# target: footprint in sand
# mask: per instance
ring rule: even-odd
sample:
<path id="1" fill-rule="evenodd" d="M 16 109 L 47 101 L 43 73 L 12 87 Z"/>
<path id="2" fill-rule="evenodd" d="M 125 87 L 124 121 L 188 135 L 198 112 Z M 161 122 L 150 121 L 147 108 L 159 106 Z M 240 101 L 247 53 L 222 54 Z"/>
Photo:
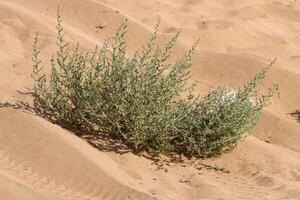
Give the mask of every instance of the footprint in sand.
<path id="1" fill-rule="evenodd" d="M 222 20 L 201 20 L 197 22 L 197 26 L 199 30 L 205 30 L 211 28 L 213 28 L 219 30 L 224 30 L 229 28 L 233 25 L 232 24 L 230 21 Z"/>
<path id="2" fill-rule="evenodd" d="M 170 33 L 175 33 L 181 30 L 179 29 L 181 28 L 179 28 L 175 26 L 169 26 L 171 27 L 164 28 L 162 32 L 165 33 L 169 34 Z"/>

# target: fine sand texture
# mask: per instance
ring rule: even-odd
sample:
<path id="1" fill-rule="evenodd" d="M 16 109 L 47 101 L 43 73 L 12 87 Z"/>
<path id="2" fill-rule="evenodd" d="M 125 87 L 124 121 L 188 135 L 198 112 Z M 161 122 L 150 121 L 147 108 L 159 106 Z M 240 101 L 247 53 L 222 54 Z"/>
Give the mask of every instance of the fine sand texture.
<path id="1" fill-rule="evenodd" d="M 196 40 L 200 39 L 191 73 L 192 79 L 199 81 L 196 93 L 203 94 L 222 85 L 235 88 L 240 87 L 276 57 L 277 61 L 262 84 L 263 89 L 274 83 L 280 84 L 280 97 L 272 98 L 272 105 L 265 110 L 259 123 L 252 134 L 240 142 L 234 150 L 219 157 L 200 161 L 198 164 L 155 163 L 151 160 L 129 153 L 123 153 L 105 150 L 100 151 L 68 131 L 41 118 L 29 111 L 6 107 L 0 108 L 0 200 L 121 200 L 125 199 L 140 200 L 148 199 L 177 200 L 233 200 L 237 199 L 272 200 L 300 200 L 300 123 L 290 113 L 300 109 L 300 1 L 293 0 L 65 0 L 0 0 L 0 103 L 14 104 L 20 101 L 32 104 L 31 92 L 33 84 L 30 74 L 32 70 L 31 57 L 34 34 L 39 31 L 41 54 L 46 66 L 56 48 L 56 8 L 59 3 L 62 14 L 67 40 L 74 44 L 78 41 L 84 49 L 93 49 L 95 45 L 101 45 L 105 37 L 112 36 L 122 21 L 128 19 L 128 45 L 129 54 L 145 43 L 160 16 L 161 22 L 159 45 L 163 43 L 180 29 L 181 36 L 174 50 L 172 60 L 182 55 Z"/>

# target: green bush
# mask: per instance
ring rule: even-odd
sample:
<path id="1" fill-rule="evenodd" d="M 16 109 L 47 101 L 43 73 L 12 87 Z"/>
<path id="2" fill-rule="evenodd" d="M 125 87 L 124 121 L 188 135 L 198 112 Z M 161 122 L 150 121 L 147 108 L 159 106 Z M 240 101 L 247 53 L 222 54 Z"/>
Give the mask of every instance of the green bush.
<path id="1" fill-rule="evenodd" d="M 113 38 L 105 40 L 103 47 L 92 52 L 85 52 L 79 49 L 79 45 L 72 49 L 64 38 L 61 18 L 58 11 L 58 42 L 58 50 L 51 60 L 51 73 L 48 79 L 43 71 L 43 67 L 39 59 L 38 40 L 36 36 L 33 48 L 33 57 L 34 101 L 35 109 L 38 114 L 46 116 L 50 120 L 66 128 L 93 134 L 107 135 L 112 138 L 120 139 L 128 146 L 137 152 L 145 150 L 154 153 L 162 153 L 167 154 L 174 153 L 183 154 L 189 156 L 206 157 L 216 155 L 233 148 L 237 141 L 251 131 L 255 125 L 263 109 L 268 103 L 269 98 L 275 93 L 276 87 L 270 88 L 266 94 L 258 95 L 255 88 L 265 76 L 271 65 L 265 68 L 241 89 L 234 92 L 229 89 L 219 88 L 203 97 L 193 95 L 195 83 L 188 87 L 189 71 L 191 67 L 191 58 L 195 51 L 196 44 L 181 58 L 172 65 L 168 63 L 172 47 L 174 46 L 179 35 L 178 32 L 164 47 L 158 47 L 155 43 L 159 30 L 159 25 L 156 25 L 155 30 L 146 44 L 132 56 L 126 54 L 126 22 L 122 24 Z"/>

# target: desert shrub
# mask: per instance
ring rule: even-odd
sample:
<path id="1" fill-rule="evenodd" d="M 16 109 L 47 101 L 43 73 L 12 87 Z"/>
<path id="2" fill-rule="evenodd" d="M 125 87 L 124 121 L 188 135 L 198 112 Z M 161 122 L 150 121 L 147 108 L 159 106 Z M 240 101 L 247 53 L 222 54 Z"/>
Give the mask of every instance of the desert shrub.
<path id="1" fill-rule="evenodd" d="M 291 113 L 290 114 L 294 117 L 296 118 L 296 121 L 297 119 L 299 123 L 300 121 L 300 110 L 297 110 Z"/>
<path id="2" fill-rule="evenodd" d="M 126 21 L 121 25 L 114 37 L 106 40 L 101 48 L 97 48 L 91 52 L 81 51 L 78 44 L 74 49 L 64 39 L 63 28 L 59 11 L 57 28 L 58 32 L 57 41 L 58 50 L 51 60 L 51 72 L 48 78 L 43 71 L 43 66 L 39 58 L 38 41 L 37 35 L 33 47 L 33 71 L 32 76 L 35 82 L 34 87 L 34 105 L 37 113 L 66 128 L 92 134 L 107 135 L 113 138 L 121 139 L 124 143 L 137 152 L 146 150 L 155 153 L 177 153 L 189 156 L 206 157 L 216 155 L 233 148 L 237 141 L 251 131 L 259 118 L 262 111 L 277 88 L 270 88 L 266 94 L 259 95 L 255 90 L 256 87 L 265 76 L 271 65 L 262 70 L 248 83 L 242 88 L 234 92 L 225 88 L 219 88 L 203 97 L 193 95 L 195 84 L 188 85 L 191 62 L 197 43 L 173 64 L 168 63 L 168 59 L 179 35 L 179 32 L 161 48 L 155 44 L 159 31 L 159 22 L 156 26 L 155 30 L 146 44 L 131 56 L 126 53 Z M 253 103 L 250 99 L 254 99 Z"/>

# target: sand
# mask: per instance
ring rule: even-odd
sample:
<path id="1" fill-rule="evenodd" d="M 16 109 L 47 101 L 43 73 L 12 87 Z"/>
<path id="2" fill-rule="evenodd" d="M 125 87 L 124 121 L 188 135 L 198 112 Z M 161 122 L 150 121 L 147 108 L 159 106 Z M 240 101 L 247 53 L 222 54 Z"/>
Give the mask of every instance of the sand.
<path id="1" fill-rule="evenodd" d="M 105 37 L 113 34 L 124 19 L 128 18 L 128 48 L 131 53 L 148 38 L 159 16 L 161 20 L 160 44 L 179 30 L 183 31 L 172 59 L 182 55 L 199 37 L 200 43 L 193 61 L 192 79 L 199 81 L 198 93 L 203 94 L 221 85 L 236 88 L 242 86 L 251 77 L 276 57 L 277 61 L 261 87 L 268 87 L 274 82 L 280 85 L 280 98 L 274 98 L 271 105 L 265 110 L 255 132 L 239 143 L 233 151 L 216 158 L 200 161 L 216 168 L 204 167 L 200 170 L 188 165 L 174 164 L 164 165 L 161 170 L 151 160 L 129 153 L 122 154 L 98 150 L 71 133 L 27 111 L 10 108 L 0 108 L 0 200 L 61 200 L 144 199 L 187 200 L 210 199 L 258 199 L 292 199 L 300 199 L 300 124 L 289 114 L 300 108 L 300 27 L 300 2 L 295 0 L 147 0 L 43 0 L 0 0 L 0 102 L 14 103 L 19 101 L 32 102 L 30 94 L 33 83 L 30 77 L 32 68 L 31 61 L 32 41 L 36 31 L 40 32 L 40 42 L 43 60 L 48 61 L 55 49 L 56 31 L 56 8 L 59 1 L 63 16 L 67 39 L 71 42 L 79 41 L 84 49 L 92 49 L 96 44 L 101 45 Z"/>

